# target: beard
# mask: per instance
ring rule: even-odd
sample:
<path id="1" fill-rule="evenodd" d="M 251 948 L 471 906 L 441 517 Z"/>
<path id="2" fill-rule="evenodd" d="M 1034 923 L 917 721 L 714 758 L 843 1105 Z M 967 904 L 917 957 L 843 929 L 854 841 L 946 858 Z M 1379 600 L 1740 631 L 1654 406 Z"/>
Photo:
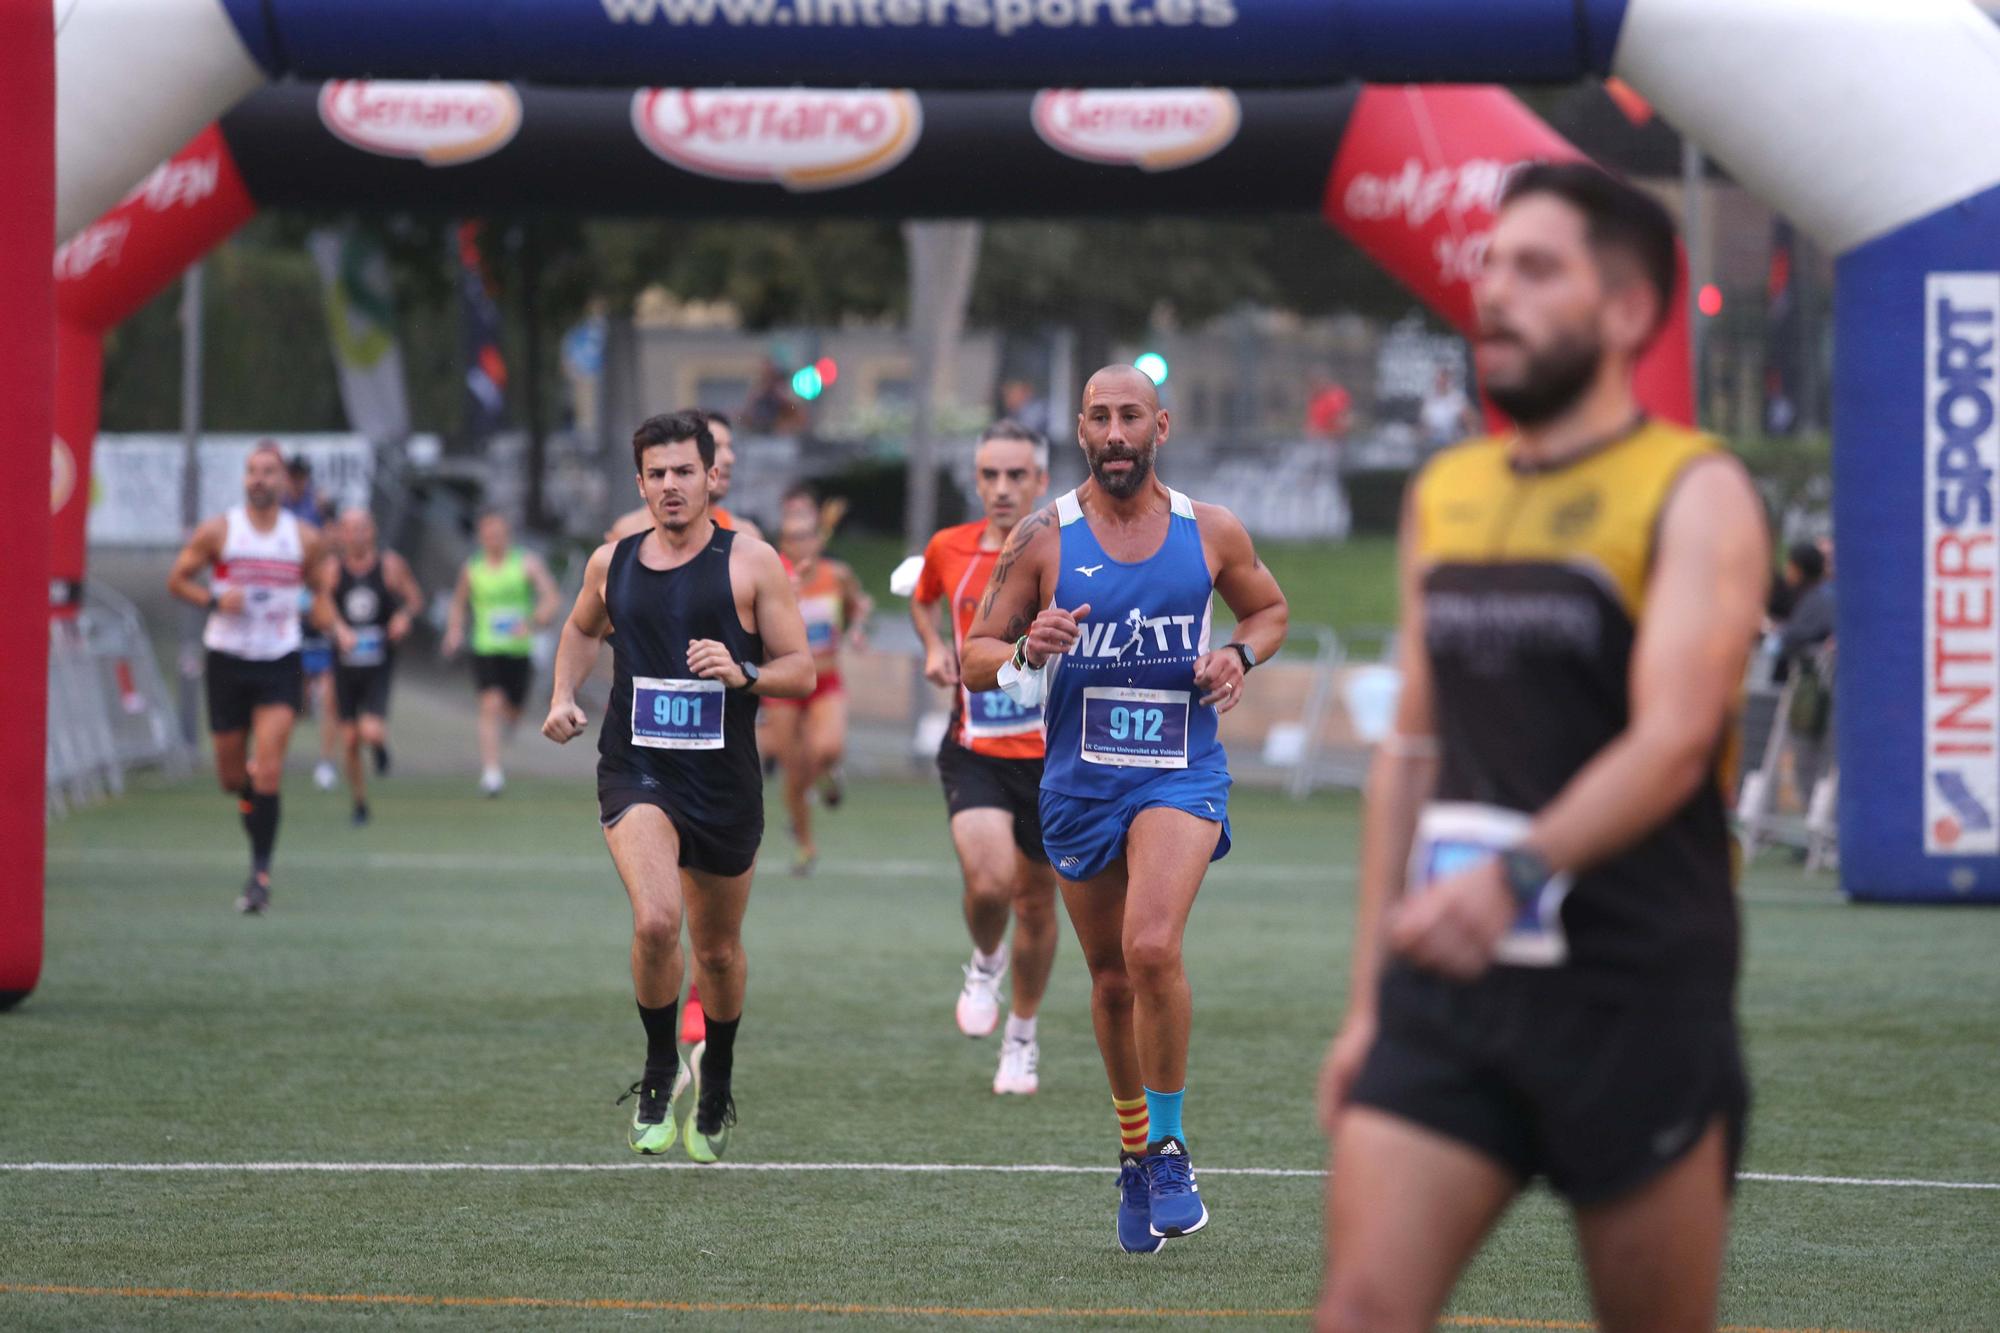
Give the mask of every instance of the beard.
<path id="1" fill-rule="evenodd" d="M 1088 458 L 1090 469 L 1096 484 L 1115 499 L 1129 499 L 1143 488 L 1151 475 L 1156 448 L 1150 440 L 1143 445 L 1115 450 L 1108 449 Z M 1129 471 L 1121 475 L 1107 473 L 1104 466 L 1111 461 L 1130 461 L 1132 465 Z"/>
<path id="2" fill-rule="evenodd" d="M 275 488 L 250 485 L 246 487 L 246 500 L 251 508 L 267 508 L 277 505 L 278 499 Z"/>
<path id="3" fill-rule="evenodd" d="M 1539 351 L 1530 350 L 1519 382 L 1506 386 L 1489 381 L 1482 387 L 1495 406 L 1519 425 L 1535 427 L 1561 416 L 1580 400 L 1596 377 L 1603 358 L 1602 343 L 1582 333 L 1562 333 Z"/>

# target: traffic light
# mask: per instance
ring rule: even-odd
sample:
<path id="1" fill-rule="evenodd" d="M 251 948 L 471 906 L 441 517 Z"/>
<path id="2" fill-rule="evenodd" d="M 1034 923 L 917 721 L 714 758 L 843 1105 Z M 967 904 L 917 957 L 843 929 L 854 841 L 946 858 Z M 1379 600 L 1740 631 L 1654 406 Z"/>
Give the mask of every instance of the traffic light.
<path id="1" fill-rule="evenodd" d="M 791 388 L 796 397 L 804 401 L 814 401 L 828 388 L 837 382 L 840 368 L 832 357 L 821 357 L 816 361 L 795 371 L 791 379 Z"/>
<path id="2" fill-rule="evenodd" d="M 1156 386 L 1164 384 L 1169 376 L 1170 370 L 1168 360 L 1160 353 L 1148 351 L 1135 358 L 1134 367 L 1153 381 Z"/>
<path id="3" fill-rule="evenodd" d="M 1698 292 L 1697 303 L 1700 313 L 1705 317 L 1714 318 L 1720 315 L 1724 305 L 1723 294 L 1717 285 L 1710 283 L 1702 286 Z"/>

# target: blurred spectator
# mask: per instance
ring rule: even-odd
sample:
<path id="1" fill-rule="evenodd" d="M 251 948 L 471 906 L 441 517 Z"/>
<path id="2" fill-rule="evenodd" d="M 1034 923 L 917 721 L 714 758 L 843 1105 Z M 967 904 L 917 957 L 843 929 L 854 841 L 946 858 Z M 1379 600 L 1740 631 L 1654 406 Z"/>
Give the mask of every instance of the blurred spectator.
<path id="1" fill-rule="evenodd" d="M 1430 388 L 1421 400 L 1418 417 L 1421 439 L 1426 452 L 1432 452 L 1447 447 L 1476 432 L 1480 425 L 1480 419 L 1449 365 L 1440 363 Z"/>
<path id="2" fill-rule="evenodd" d="M 1051 434 L 1052 414 L 1049 403 L 1038 394 L 1033 383 L 1025 379 L 1011 379 L 1002 386 L 1000 398 L 1000 417 L 1018 423 L 1047 437 Z"/>
<path id="3" fill-rule="evenodd" d="M 805 412 L 790 392 L 785 373 L 774 360 L 767 358 L 749 395 L 738 413 L 744 433 L 752 435 L 794 434 L 805 430 L 808 424 Z"/>
<path id="4" fill-rule="evenodd" d="M 283 508 L 302 521 L 324 527 L 322 504 L 313 482 L 311 465 L 304 453 L 292 455 L 287 464 L 288 485 Z"/>
<path id="5" fill-rule="evenodd" d="M 1786 582 L 1793 584 L 1794 599 L 1778 631 L 1780 668 L 1796 674 L 1787 722 L 1791 734 L 1795 784 L 1802 802 L 1808 800 L 1832 753 L 1831 719 L 1833 699 L 1829 656 L 1825 651 L 1835 638 L 1836 586 L 1830 571 L 1830 541 L 1819 545 L 1797 544 L 1787 552 Z"/>
<path id="6" fill-rule="evenodd" d="M 1324 441 L 1330 446 L 1330 452 L 1337 466 L 1341 447 L 1351 425 L 1352 396 L 1344 387 L 1325 375 L 1315 375 L 1309 383 L 1305 428 L 1308 438 Z"/>
<path id="7" fill-rule="evenodd" d="M 1767 608 L 1768 628 L 1774 631 L 1781 629 L 1793 614 L 1801 598 L 1824 580 L 1827 569 L 1826 554 L 1818 544 L 1801 542 L 1789 547 L 1780 577 L 1772 585 Z"/>

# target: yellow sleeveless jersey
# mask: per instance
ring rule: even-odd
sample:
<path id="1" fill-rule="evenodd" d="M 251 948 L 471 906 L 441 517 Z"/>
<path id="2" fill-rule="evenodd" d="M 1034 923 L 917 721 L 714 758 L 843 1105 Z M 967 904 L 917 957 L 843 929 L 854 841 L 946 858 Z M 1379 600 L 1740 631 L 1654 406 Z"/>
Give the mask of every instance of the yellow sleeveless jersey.
<path id="1" fill-rule="evenodd" d="M 1660 515 L 1689 465 L 1722 449 L 1713 438 L 1656 421 L 1581 456 L 1545 470 L 1516 467 L 1501 439 L 1478 439 L 1436 456 L 1415 482 L 1416 550 L 1423 569 L 1424 625 L 1441 753 L 1437 799 L 1533 813 L 1547 805 L 1629 722 L 1629 678 L 1637 629 L 1643 618 Z M 1733 718 L 1717 753 L 1716 774 L 1658 830 L 1625 852 L 1579 876 L 1561 909 L 1570 955 L 1560 967 L 1520 972 L 1510 980 L 1706 1008 L 1731 1000 L 1740 937 L 1725 794 L 1734 766 L 1736 730 Z"/>

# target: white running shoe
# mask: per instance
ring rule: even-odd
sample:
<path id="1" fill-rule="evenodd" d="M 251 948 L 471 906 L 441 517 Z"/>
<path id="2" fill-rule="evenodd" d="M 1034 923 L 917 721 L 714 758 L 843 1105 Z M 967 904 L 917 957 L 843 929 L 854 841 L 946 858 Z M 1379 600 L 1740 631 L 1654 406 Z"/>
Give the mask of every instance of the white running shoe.
<path id="1" fill-rule="evenodd" d="M 323 792 L 332 791 L 337 784 L 338 776 L 335 766 L 329 761 L 323 759 L 318 761 L 314 769 L 313 778 L 316 788 Z"/>
<path id="2" fill-rule="evenodd" d="M 1038 1090 L 1038 1073 L 1039 1049 L 1037 1040 L 1030 1038 L 1022 1039 L 1008 1038 L 1003 1041 L 998 1068 L 992 1085 L 995 1095 L 1034 1095 Z"/>
<path id="3" fill-rule="evenodd" d="M 497 797 L 505 787 L 504 772 L 498 767 L 484 769 L 480 781 L 480 789 L 487 797 Z"/>
<path id="4" fill-rule="evenodd" d="M 1000 1011 L 1000 987 L 1007 970 L 1008 953 L 1004 946 L 995 959 L 990 971 L 979 967 L 977 956 L 963 968 L 965 980 L 956 1005 L 956 1020 L 960 1031 L 968 1037 L 981 1038 L 991 1034 L 997 1025 Z"/>

